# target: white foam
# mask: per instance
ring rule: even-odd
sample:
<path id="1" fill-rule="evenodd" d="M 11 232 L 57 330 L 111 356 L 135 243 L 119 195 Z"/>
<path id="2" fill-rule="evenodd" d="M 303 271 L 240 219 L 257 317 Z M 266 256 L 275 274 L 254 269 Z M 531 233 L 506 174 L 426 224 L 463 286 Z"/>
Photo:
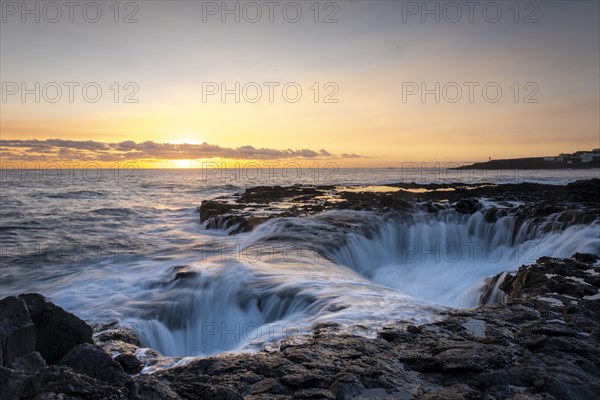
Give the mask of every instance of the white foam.
<path id="1" fill-rule="evenodd" d="M 553 306 L 559 307 L 563 307 L 564 305 L 564 304 L 561 300 L 553 298 L 540 296 L 542 297 L 540 297 L 536 298 L 539 300 L 550 304 Z"/>

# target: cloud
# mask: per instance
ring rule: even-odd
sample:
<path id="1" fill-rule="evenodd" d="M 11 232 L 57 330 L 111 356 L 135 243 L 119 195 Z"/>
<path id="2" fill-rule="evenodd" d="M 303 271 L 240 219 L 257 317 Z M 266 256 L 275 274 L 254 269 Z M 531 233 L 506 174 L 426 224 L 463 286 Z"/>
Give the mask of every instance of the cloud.
<path id="1" fill-rule="evenodd" d="M 363 158 L 359 155 L 343 153 L 337 156 L 323 149 L 316 151 L 309 149 L 294 150 L 290 149 L 283 150 L 264 148 L 258 148 L 248 145 L 235 148 L 228 148 L 206 143 L 198 144 L 182 144 L 160 143 L 149 141 L 139 143 L 129 140 L 117 143 L 107 143 L 91 141 L 80 141 L 56 139 L 40 140 L 0 140 L 0 147 L 2 151 L 2 158 L 6 160 L 41 161 L 58 160 L 65 161 L 70 160 L 103 161 L 107 162 L 137 160 L 171 160 L 216 158 L 270 160 L 296 158 L 310 159 L 315 158 Z"/>

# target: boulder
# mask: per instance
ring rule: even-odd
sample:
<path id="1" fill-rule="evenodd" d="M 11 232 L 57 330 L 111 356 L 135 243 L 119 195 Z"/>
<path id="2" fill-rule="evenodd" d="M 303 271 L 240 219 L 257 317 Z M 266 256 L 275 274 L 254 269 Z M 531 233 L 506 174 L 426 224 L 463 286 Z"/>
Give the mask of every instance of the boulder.
<path id="1" fill-rule="evenodd" d="M 93 325 L 94 333 L 95 331 L 94 338 L 97 343 L 116 342 L 120 342 L 131 345 L 134 347 L 140 347 L 141 345 L 138 335 L 132 328 L 125 326 L 119 325 L 118 321 L 112 321 L 105 323 L 101 323 Z"/>
<path id="2" fill-rule="evenodd" d="M 35 350 L 39 352 L 48 364 L 54 364 L 63 357 L 76 345 L 84 343 L 93 343 L 92 335 L 93 331 L 91 327 L 78 317 L 66 311 L 60 307 L 50 302 L 45 301 L 44 297 L 38 294 L 27 294 L 18 296 L 24 300 L 27 305 L 31 318 L 35 326 Z"/>
<path id="3" fill-rule="evenodd" d="M 35 351 L 18 358 L 12 361 L 9 367 L 13 369 L 28 373 L 34 373 L 48 366 L 45 361 L 39 352 Z"/>
<path id="4" fill-rule="evenodd" d="M 78 373 L 84 374 L 88 376 L 115 386 L 125 386 L 131 379 L 123 369 L 120 364 L 116 361 L 100 347 L 86 343 L 77 345 L 73 348 L 60 360 L 55 364 L 69 367 Z"/>
<path id="5" fill-rule="evenodd" d="M 0 300 L 0 365 L 4 366 L 8 366 L 16 359 L 34 351 L 36 346 L 35 333 L 35 326 L 31 319 L 26 303 L 20 298 L 14 296 L 10 296 Z"/>
<path id="6" fill-rule="evenodd" d="M 130 400 L 130 392 L 125 388 L 100 381 L 84 374 L 77 373 L 70 368 L 63 366 L 51 366 L 42 370 L 35 375 L 27 379 L 23 393 L 21 398 L 32 399 L 67 399 L 90 400 Z"/>
<path id="7" fill-rule="evenodd" d="M 141 361 L 133 354 L 121 354 L 114 358 L 121 366 L 126 373 L 131 374 L 136 374 L 142 371 L 143 365 Z"/>
<path id="8" fill-rule="evenodd" d="M 2 389 L 0 396 L 3 400 L 17 400 L 21 398 L 26 389 L 27 381 L 32 377 L 21 372 L 1 366 L 0 366 L 0 388 Z"/>
<path id="9" fill-rule="evenodd" d="M 474 199 L 465 199 L 457 202 L 454 206 L 455 210 L 460 213 L 465 214 L 472 214 L 478 211 L 481 207 L 481 205 L 478 200 Z"/>
<path id="10" fill-rule="evenodd" d="M 332 392 L 336 399 L 343 400 L 347 400 L 355 398 L 363 392 L 364 387 L 357 377 L 354 374 L 348 373 L 341 375 L 329 388 L 329 391 Z"/>
<path id="11" fill-rule="evenodd" d="M 158 379 L 152 375 L 140 375 L 135 378 L 135 382 L 138 389 L 138 394 L 141 399 L 146 400 L 179 400 L 182 398 L 166 383 Z"/>

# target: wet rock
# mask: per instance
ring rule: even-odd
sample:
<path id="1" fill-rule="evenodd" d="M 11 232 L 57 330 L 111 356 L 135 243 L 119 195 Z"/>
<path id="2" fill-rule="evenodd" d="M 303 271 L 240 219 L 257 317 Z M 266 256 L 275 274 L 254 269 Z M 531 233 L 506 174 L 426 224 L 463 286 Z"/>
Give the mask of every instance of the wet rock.
<path id="1" fill-rule="evenodd" d="M 293 399 L 307 399 L 330 400 L 336 400 L 336 397 L 329 391 L 324 389 L 311 388 L 307 389 L 301 389 L 295 392 Z"/>
<path id="2" fill-rule="evenodd" d="M 484 371 L 493 368 L 499 368 L 505 366 L 511 360 L 512 356 L 509 350 L 499 346 L 487 345 L 470 345 L 462 346 L 445 350 L 435 355 L 435 359 L 441 364 L 441 369 L 443 372 L 460 371 Z"/>
<path id="3" fill-rule="evenodd" d="M 303 370 L 294 374 L 284 376 L 280 379 L 283 383 L 291 387 L 310 387 L 315 385 L 321 381 L 322 376 L 318 374 L 310 372 L 306 370 Z"/>
<path id="4" fill-rule="evenodd" d="M 200 207 L 200 219 L 207 229 L 226 229 L 231 234 L 250 231 L 267 220 L 277 217 L 300 217 L 330 210 L 356 210 L 386 213 L 401 218 L 409 218 L 411 213 L 417 210 L 433 213 L 450 208 L 449 203 L 458 213 L 471 214 L 481 210 L 487 223 L 493 223 L 503 216 L 512 215 L 518 219 L 514 227 L 514 236 L 527 220 L 534 219 L 542 231 L 548 232 L 565 229 L 574 224 L 588 224 L 594 222 L 600 212 L 597 202 L 592 201 L 592 194 L 597 188 L 597 180 L 587 180 L 564 186 L 527 183 L 494 185 L 485 183 L 468 185 L 461 183 L 437 184 L 395 183 L 385 186 L 405 189 L 396 191 L 360 191 L 360 187 L 350 190 L 346 187 L 298 185 L 286 187 L 278 186 L 262 186 L 246 189 L 244 193 L 203 201 Z M 483 196 L 499 204 L 485 209 L 479 201 Z M 582 206 L 574 209 L 572 201 L 578 201 Z M 526 204 L 516 205 L 510 202 L 522 202 Z M 408 190 L 419 189 L 415 193 Z"/>
<path id="5" fill-rule="evenodd" d="M 416 398 L 422 400 L 448 400 L 479 399 L 481 398 L 481 393 L 475 390 L 469 386 L 465 384 L 458 384 L 444 387 L 439 387 L 432 389 L 421 395 Z"/>
<path id="6" fill-rule="evenodd" d="M 131 354 L 121 354 L 114 358 L 121 366 L 126 373 L 131 374 L 136 374 L 140 372 L 143 368 L 143 364 L 135 355 Z"/>
<path id="7" fill-rule="evenodd" d="M 98 324 L 93 326 L 94 334 L 94 340 L 98 343 L 104 346 L 106 344 L 110 342 L 118 342 L 123 345 L 131 345 L 135 348 L 141 346 L 139 338 L 136 332 L 130 327 L 119 325 L 118 321 L 112 321 L 108 323 Z"/>
<path id="8" fill-rule="evenodd" d="M 436 213 L 442 209 L 439 205 L 431 202 L 427 202 L 426 205 L 426 209 L 427 213 L 433 214 Z"/>
<path id="9" fill-rule="evenodd" d="M 491 208 L 485 212 L 484 217 L 485 221 L 488 223 L 493 223 L 497 222 L 499 214 L 498 209 L 499 208 L 493 207 Z"/>
<path id="10" fill-rule="evenodd" d="M 470 200 L 464 199 L 466 200 L 461 200 L 457 202 L 454 206 L 455 210 L 460 213 L 465 214 L 472 214 L 478 211 L 481 207 L 481 205 L 478 200 L 472 199 L 468 199 Z"/>
<path id="11" fill-rule="evenodd" d="M 268 393 L 273 394 L 289 394 L 293 391 L 288 387 L 282 384 L 279 380 L 271 378 L 266 379 L 262 380 L 255 385 L 251 390 L 251 394 L 255 395 Z"/>
<path id="12" fill-rule="evenodd" d="M 35 326 L 35 336 L 36 346 L 35 350 L 39 352 L 48 364 L 54 364 L 76 345 L 84 343 L 93 343 L 92 336 L 93 331 L 91 327 L 78 317 L 66 311 L 60 307 L 50 302 L 46 302 L 43 296 L 35 294 L 20 295 L 26 303 L 32 320 Z"/>
<path id="13" fill-rule="evenodd" d="M 46 362 L 42 357 L 39 352 L 35 351 L 28 354 L 15 359 L 9 366 L 13 369 L 28 373 L 34 373 L 46 367 L 47 366 Z"/>
<path id="14" fill-rule="evenodd" d="M 101 348 L 91 344 L 86 343 L 78 345 L 69 351 L 57 364 L 61 366 L 68 366 L 76 372 L 83 374 L 115 386 L 124 386 L 131 380 L 118 362 L 114 360 Z"/>
<path id="15" fill-rule="evenodd" d="M 152 375 L 139 375 L 134 380 L 136 385 L 139 398 L 143 400 L 178 400 L 182 398 L 165 382 L 158 379 Z"/>
<path id="16" fill-rule="evenodd" d="M 30 317 L 28 309 L 24 300 L 18 297 L 12 296 L 0 300 L 0 365 L 8 366 L 16 359 L 34 351 L 36 346 L 35 335 L 35 327 Z"/>
<path id="17" fill-rule="evenodd" d="M 540 293 L 544 292 L 544 286 L 548 280 L 545 274 L 546 273 L 533 271 L 524 268 L 521 272 L 514 275 L 507 275 L 504 281 L 500 285 L 500 289 L 507 293 L 510 298 L 518 298 L 527 292 L 531 293 L 532 292 Z"/>
<path id="18" fill-rule="evenodd" d="M 83 374 L 77 373 L 70 368 L 63 366 L 51 366 L 42 370 L 35 375 L 26 379 L 25 387 L 21 396 L 16 398 L 27 399 L 33 398 L 40 399 L 74 399 L 97 400 L 124 400 L 129 399 L 129 392 L 127 389 L 103 382 Z"/>
<path id="19" fill-rule="evenodd" d="M 353 399 L 359 395 L 364 391 L 364 387 L 356 375 L 350 373 L 346 373 L 341 376 L 329 387 L 329 391 L 334 395 L 336 399 L 341 400 Z"/>
<path id="20" fill-rule="evenodd" d="M 200 210 L 200 222 L 203 223 L 216 216 L 222 215 L 236 209 L 242 208 L 234 204 L 213 200 L 206 200 L 201 203 Z"/>
<path id="21" fill-rule="evenodd" d="M 243 398 L 238 392 L 233 389 L 229 387 L 209 384 L 200 383 L 196 385 L 193 392 L 187 392 L 181 388 L 176 389 L 179 394 L 183 397 L 189 399 L 195 398 L 204 399 L 227 400 L 243 400 Z"/>
<path id="22" fill-rule="evenodd" d="M 184 279 L 188 279 L 197 276 L 197 272 L 195 271 L 191 268 L 187 266 L 176 266 L 172 268 L 172 273 L 174 276 L 173 280 L 175 281 Z"/>
<path id="23" fill-rule="evenodd" d="M 598 261 L 599 257 L 593 254 L 583 253 L 577 253 L 573 255 L 573 259 L 574 259 L 580 262 L 588 264 L 592 264 Z"/>
<path id="24" fill-rule="evenodd" d="M 0 387 L 2 391 L 1 395 L 2 399 L 11 400 L 15 399 L 16 400 L 21 398 L 26 389 L 27 382 L 31 379 L 32 375 L 23 374 L 23 372 L 0 366 Z"/>

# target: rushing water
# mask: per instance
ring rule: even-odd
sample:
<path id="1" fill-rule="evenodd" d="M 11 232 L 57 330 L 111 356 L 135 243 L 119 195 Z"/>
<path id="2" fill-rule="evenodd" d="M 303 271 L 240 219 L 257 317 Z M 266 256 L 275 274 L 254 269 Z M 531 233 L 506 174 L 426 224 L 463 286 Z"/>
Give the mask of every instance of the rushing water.
<path id="1" fill-rule="evenodd" d="M 390 320 L 401 319 L 423 322 L 431 320 L 447 307 L 475 307 L 485 278 L 536 260 L 539 256 L 569 256 L 578 251 L 600 254 L 599 224 L 575 225 L 563 231 L 545 231 L 529 221 L 516 229 L 513 217 L 504 217 L 493 223 L 484 222 L 483 214 L 461 215 L 449 210 L 435 215 L 414 215 L 410 221 L 391 220 L 368 212 L 332 211 L 304 219 L 292 218 L 268 220 L 253 232 L 230 236 L 219 230 L 205 230 L 199 221 L 197 209 L 202 200 L 242 191 L 246 187 L 262 184 L 295 184 L 378 185 L 400 181 L 421 183 L 449 181 L 506 183 L 528 181 L 561 184 L 577 179 L 598 177 L 598 170 L 512 171 L 457 171 L 421 170 L 413 169 L 304 170 L 184 170 L 64 171 L 60 174 L 41 171 L 3 171 L 1 201 L 2 270 L 0 291 L 2 296 L 24 292 L 41 292 L 58 304 L 92 322 L 117 319 L 136 328 L 146 346 L 157 348 L 166 355 L 204 355 L 228 351 L 256 349 L 285 335 L 307 331 L 316 322 L 335 321 L 366 334 Z M 174 266 L 186 266 L 187 277 L 175 279 Z"/>

